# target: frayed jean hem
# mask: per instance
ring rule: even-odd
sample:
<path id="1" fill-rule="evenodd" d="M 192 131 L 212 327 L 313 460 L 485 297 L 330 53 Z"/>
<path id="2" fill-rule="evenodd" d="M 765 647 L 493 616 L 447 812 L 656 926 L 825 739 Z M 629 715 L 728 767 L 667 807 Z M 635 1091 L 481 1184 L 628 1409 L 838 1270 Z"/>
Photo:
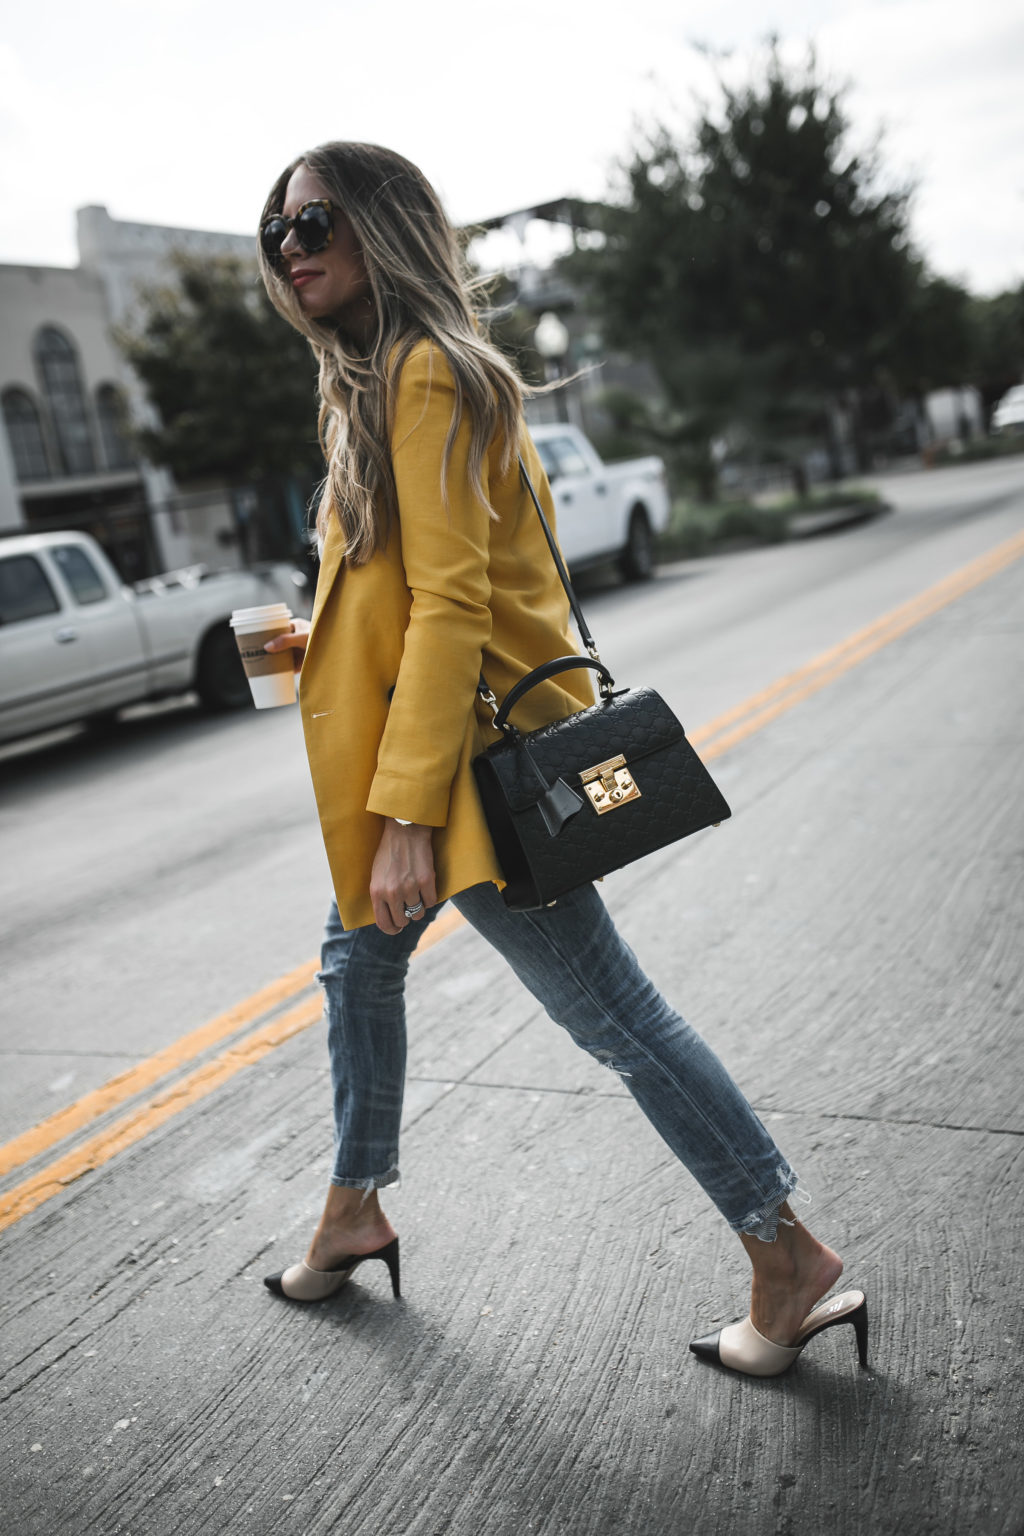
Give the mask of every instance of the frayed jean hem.
<path id="1" fill-rule="evenodd" d="M 782 1182 L 781 1192 L 777 1192 L 760 1208 L 733 1226 L 733 1230 L 742 1236 L 755 1237 L 762 1242 L 771 1243 L 776 1242 L 778 1225 L 794 1226 L 796 1218 L 790 1219 L 780 1216 L 781 1205 L 791 1199 L 796 1203 L 806 1205 L 810 1203 L 810 1195 L 799 1187 L 797 1175 L 788 1169 L 780 1167 L 778 1172 Z"/>
<path id="2" fill-rule="evenodd" d="M 359 1189 L 363 1191 L 363 1201 L 376 1190 L 391 1186 L 399 1187 L 401 1183 L 401 1175 L 397 1166 L 392 1166 L 386 1173 L 362 1178 L 349 1178 L 332 1174 L 330 1182 L 338 1187 Z"/>

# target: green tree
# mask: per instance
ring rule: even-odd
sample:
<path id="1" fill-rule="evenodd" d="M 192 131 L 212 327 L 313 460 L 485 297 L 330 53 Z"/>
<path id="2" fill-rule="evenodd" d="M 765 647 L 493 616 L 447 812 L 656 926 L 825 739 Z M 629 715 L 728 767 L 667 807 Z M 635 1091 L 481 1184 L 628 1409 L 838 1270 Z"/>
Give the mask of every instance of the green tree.
<path id="1" fill-rule="evenodd" d="M 1024 380 L 1024 282 L 1017 287 L 990 297 L 971 298 L 967 310 L 971 347 L 970 377 L 979 389 L 987 409 L 991 409 L 1008 389 Z"/>
<path id="2" fill-rule="evenodd" d="M 117 334 L 119 344 L 144 386 L 159 415 L 159 424 L 138 432 L 141 448 L 153 462 L 167 467 L 182 482 L 217 477 L 237 484 L 293 475 L 305 483 L 322 473 L 322 459 L 316 439 L 316 365 L 307 342 L 274 311 L 258 278 L 255 265 L 224 257 L 215 258 L 180 255 L 174 259 L 177 283 L 144 292 L 136 325 Z"/>
<path id="3" fill-rule="evenodd" d="M 609 344 L 650 360 L 662 387 L 666 408 L 649 422 L 651 435 L 680 446 L 709 490 L 714 474 L 713 441 L 728 432 L 796 456 L 826 429 L 830 406 L 879 387 L 887 372 L 902 379 L 916 332 L 907 328 L 925 275 L 909 244 L 909 187 L 885 184 L 879 146 L 854 150 L 842 91 L 822 83 L 812 54 L 801 68 L 787 70 L 771 44 L 756 79 L 736 89 L 721 82 L 718 110 L 703 110 L 691 142 L 683 143 L 662 124 L 648 134 L 625 167 L 624 196 L 597 215 L 604 245 L 568 257 L 571 272 L 590 292 Z"/>

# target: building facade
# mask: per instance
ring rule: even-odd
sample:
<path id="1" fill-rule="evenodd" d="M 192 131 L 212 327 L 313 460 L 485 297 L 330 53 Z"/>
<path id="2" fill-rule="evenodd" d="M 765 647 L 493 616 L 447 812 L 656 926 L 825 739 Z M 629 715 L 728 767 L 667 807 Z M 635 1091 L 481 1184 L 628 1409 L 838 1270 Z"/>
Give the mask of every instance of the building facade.
<path id="1" fill-rule="evenodd" d="M 113 327 L 132 324 L 140 290 L 172 279 L 172 257 L 179 252 L 255 260 L 254 238 L 117 221 L 101 206 L 78 211 L 79 267 L 70 269 L 0 264 L 0 533 L 80 527 L 100 540 L 127 581 L 190 563 L 238 564 L 241 556 L 237 508 L 228 492 L 180 494 L 169 474 L 141 460 L 132 444 L 128 423 L 153 424 L 152 406 L 112 340 Z"/>

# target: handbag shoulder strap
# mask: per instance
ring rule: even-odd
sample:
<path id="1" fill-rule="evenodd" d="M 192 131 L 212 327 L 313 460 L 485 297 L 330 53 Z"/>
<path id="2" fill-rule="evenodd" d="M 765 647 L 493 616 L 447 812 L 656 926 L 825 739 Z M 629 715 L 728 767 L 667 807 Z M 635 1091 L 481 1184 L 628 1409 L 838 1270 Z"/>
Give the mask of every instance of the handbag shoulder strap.
<path id="1" fill-rule="evenodd" d="M 569 601 L 584 647 L 593 660 L 600 662 L 596 644 L 588 628 L 583 612 L 561 555 L 521 455 L 517 460 L 522 481 L 529 493 L 539 519 L 560 579 Z"/>
<path id="2" fill-rule="evenodd" d="M 584 646 L 591 660 L 586 661 L 573 657 L 561 658 L 536 668 L 518 683 L 501 706 L 481 671 L 477 692 L 494 714 L 496 727 L 506 733 L 511 730 L 507 717 L 515 702 L 540 681 L 573 667 L 592 666 L 600 673 L 600 692 L 603 699 L 609 697 L 614 686 L 614 680 L 602 661 L 586 621 L 563 560 L 521 455 L 517 459 L 521 478 L 528 491 L 539 519 L 562 585 L 566 593 Z"/>

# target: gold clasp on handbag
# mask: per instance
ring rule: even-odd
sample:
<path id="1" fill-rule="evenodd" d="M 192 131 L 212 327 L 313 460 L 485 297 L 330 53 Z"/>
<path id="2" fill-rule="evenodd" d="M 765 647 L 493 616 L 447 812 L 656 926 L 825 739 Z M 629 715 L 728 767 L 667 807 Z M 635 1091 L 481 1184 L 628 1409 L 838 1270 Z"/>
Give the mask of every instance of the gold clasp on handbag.
<path id="1" fill-rule="evenodd" d="M 636 786 L 622 754 L 579 773 L 581 782 L 598 815 L 604 814 L 630 801 L 641 797 L 641 792 Z"/>

